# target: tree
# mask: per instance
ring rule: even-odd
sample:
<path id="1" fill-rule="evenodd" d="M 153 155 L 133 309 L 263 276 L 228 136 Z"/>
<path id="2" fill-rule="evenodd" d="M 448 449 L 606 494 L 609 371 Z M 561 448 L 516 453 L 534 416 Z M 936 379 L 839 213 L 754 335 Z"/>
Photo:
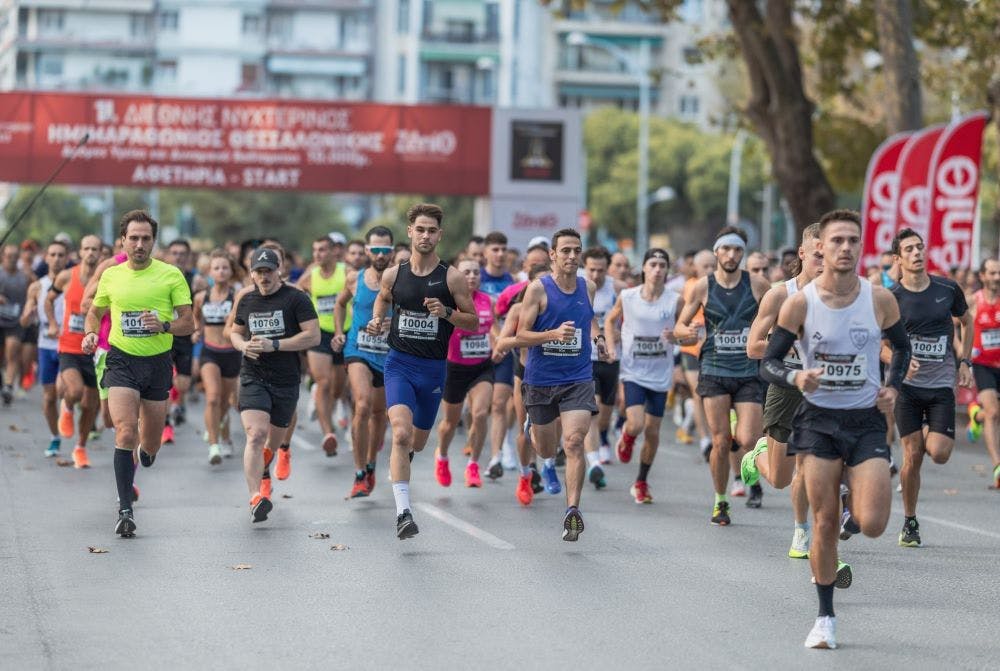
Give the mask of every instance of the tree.
<path id="1" fill-rule="evenodd" d="M 923 125 L 923 110 L 920 68 L 913 39 L 913 14 L 910 0 L 875 0 L 875 22 L 877 27 L 879 48 L 884 63 L 885 85 L 886 95 L 884 101 L 888 133 L 894 134 L 902 131 L 920 129 Z"/>
<path id="2" fill-rule="evenodd" d="M 57 233 L 66 232 L 75 240 L 100 228 L 100 217 L 87 210 L 79 196 L 63 187 L 52 186 L 45 191 L 8 239 L 9 243 L 31 238 L 43 243 L 52 239 Z M 21 213 L 37 192 L 38 187 L 27 186 L 20 188 L 4 209 L 4 215 L 10 226 Z"/>

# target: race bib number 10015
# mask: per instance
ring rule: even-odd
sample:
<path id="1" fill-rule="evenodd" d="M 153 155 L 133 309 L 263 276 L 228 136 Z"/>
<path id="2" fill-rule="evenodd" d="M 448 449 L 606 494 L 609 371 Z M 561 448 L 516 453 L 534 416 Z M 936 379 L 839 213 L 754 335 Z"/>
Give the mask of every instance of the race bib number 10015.
<path id="1" fill-rule="evenodd" d="M 663 339 L 658 336 L 634 336 L 632 344 L 632 356 L 645 358 L 652 357 L 664 357 L 667 353 Z"/>

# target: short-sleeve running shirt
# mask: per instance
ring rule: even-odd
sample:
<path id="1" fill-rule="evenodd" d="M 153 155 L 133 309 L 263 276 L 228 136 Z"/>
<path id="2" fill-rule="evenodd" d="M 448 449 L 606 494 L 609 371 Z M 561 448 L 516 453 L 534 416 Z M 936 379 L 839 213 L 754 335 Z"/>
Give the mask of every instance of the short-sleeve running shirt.
<path id="1" fill-rule="evenodd" d="M 302 323 L 318 319 L 317 313 L 309 296 L 302 291 L 285 283 L 278 290 L 264 297 L 256 287 L 241 298 L 236 309 L 234 323 L 248 329 L 249 337 L 258 336 L 262 338 L 280 340 L 289 338 L 301 332 Z M 255 360 L 244 356 L 240 377 L 263 381 L 276 386 L 297 386 L 300 382 L 300 352 L 281 350 L 279 345 L 279 351 L 263 353 Z"/>
<path id="2" fill-rule="evenodd" d="M 961 317 L 968 309 L 967 301 L 958 284 L 948 278 L 929 276 L 930 284 L 921 292 L 912 292 L 899 283 L 890 288 L 897 300 L 906 331 L 911 342 L 912 356 L 921 364 L 916 374 L 903 383 L 922 388 L 953 388 L 956 381 L 956 358 L 953 344 L 954 330 L 953 317 Z"/>

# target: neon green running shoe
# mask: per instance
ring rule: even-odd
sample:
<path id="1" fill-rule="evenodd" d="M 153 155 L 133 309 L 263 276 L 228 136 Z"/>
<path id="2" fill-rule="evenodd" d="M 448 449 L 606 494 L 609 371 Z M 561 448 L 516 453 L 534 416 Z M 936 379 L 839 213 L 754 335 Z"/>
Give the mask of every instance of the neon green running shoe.
<path id="1" fill-rule="evenodd" d="M 809 555 L 810 539 L 810 534 L 806 529 L 797 527 L 794 531 L 792 542 L 788 554 L 788 558 L 803 559 L 807 559 Z"/>
<path id="2" fill-rule="evenodd" d="M 853 579 L 853 573 L 850 565 L 838 559 L 838 566 L 836 576 L 835 587 L 841 589 L 846 589 L 851 586 Z"/>
<path id="3" fill-rule="evenodd" d="M 757 456 L 767 451 L 768 447 L 766 437 L 760 437 L 752 450 L 747 453 L 742 457 L 741 464 L 741 477 L 744 483 L 748 486 L 753 486 L 759 481 L 760 473 L 756 463 Z"/>
<path id="4" fill-rule="evenodd" d="M 738 418 L 735 409 L 730 409 L 730 421 L 731 435 L 735 435 Z"/>

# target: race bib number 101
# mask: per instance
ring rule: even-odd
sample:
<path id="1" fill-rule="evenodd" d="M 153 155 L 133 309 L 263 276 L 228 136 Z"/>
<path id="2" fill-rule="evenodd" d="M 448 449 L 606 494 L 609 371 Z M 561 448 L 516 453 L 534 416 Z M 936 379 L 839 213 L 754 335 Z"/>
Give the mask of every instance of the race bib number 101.
<path id="1" fill-rule="evenodd" d="M 121 313 L 120 325 L 123 336 L 128 337 L 149 337 L 155 335 L 145 327 L 142 322 L 142 311 L 126 311 Z"/>

